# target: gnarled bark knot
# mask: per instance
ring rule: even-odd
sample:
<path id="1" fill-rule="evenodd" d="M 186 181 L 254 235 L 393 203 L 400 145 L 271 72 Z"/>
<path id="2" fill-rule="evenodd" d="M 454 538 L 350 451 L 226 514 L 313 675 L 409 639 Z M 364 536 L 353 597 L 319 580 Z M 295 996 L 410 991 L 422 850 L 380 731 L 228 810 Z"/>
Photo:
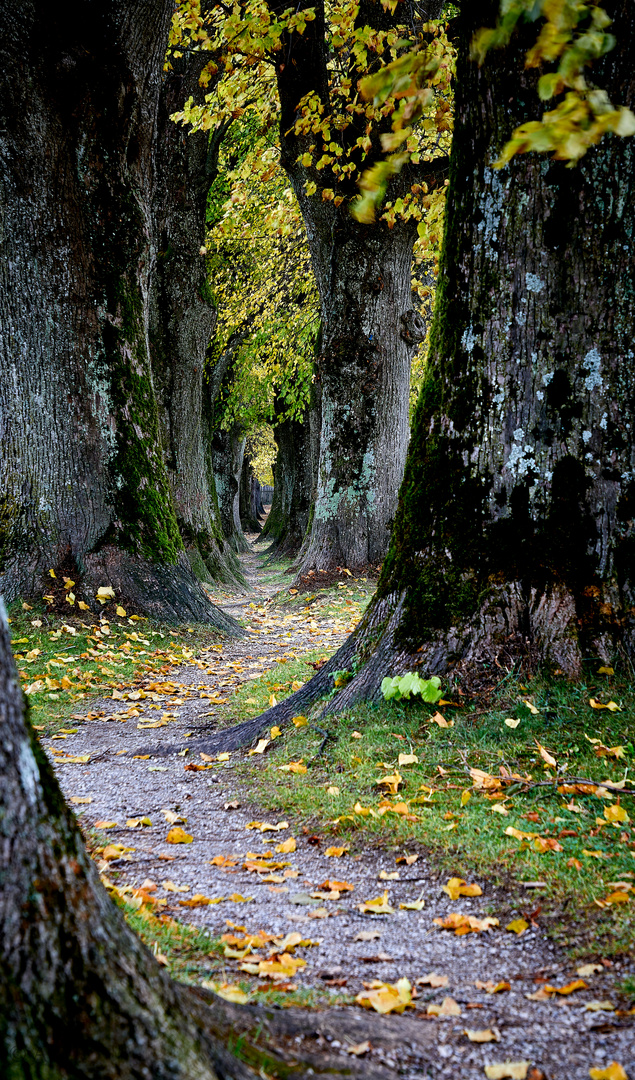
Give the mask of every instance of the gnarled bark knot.
<path id="1" fill-rule="evenodd" d="M 409 345 L 414 346 L 425 340 L 427 328 L 425 320 L 417 310 L 410 309 L 401 315 L 400 319 L 402 328 L 400 334 L 401 338 Z"/>

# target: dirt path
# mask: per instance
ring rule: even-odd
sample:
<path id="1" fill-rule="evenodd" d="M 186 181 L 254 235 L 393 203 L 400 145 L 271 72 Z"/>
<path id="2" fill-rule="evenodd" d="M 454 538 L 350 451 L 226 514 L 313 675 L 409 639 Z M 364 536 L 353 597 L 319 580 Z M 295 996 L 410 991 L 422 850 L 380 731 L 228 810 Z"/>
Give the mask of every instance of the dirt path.
<path id="1" fill-rule="evenodd" d="M 549 984 L 560 988 L 579 978 L 574 967 L 534 925 L 519 937 L 500 928 L 458 936 L 438 928 L 434 921 L 456 911 L 481 919 L 495 912 L 505 899 L 483 880 L 481 896 L 451 900 L 425 852 L 409 849 L 416 861 L 396 866 L 396 858 L 405 852 L 366 846 L 361 835 L 344 857 L 330 857 L 299 822 L 265 832 L 248 828 L 253 821 L 282 825 L 258 807 L 257 785 L 236 778 L 235 762 L 248 759 L 242 752 L 208 769 L 193 769 L 189 754 L 148 752 L 148 744 L 181 746 L 215 728 L 215 700 L 286 655 L 319 647 L 331 653 L 346 635 L 342 625 L 316 625 L 314 618 L 295 616 L 221 647 L 213 645 L 196 664 L 175 669 L 172 687 L 156 682 L 146 697 L 92 703 L 105 716 L 83 725 L 62 744 L 66 757 L 90 755 L 89 765 L 54 763 L 65 795 L 76 803 L 84 828 L 97 828 L 111 844 L 130 849 L 100 864 L 110 880 L 121 886 L 155 882 L 152 897 L 166 902 L 162 912 L 218 935 L 228 932 L 227 923 L 281 937 L 295 931 L 316 943 L 294 952 L 306 964 L 282 979 L 288 994 L 313 989 L 319 1001 L 357 995 L 375 979 L 388 984 L 407 978 L 418 995 L 404 1014 L 381 1017 L 356 1005 L 311 1011 L 285 1010 L 285 1031 L 295 1024 L 290 1054 L 338 1054 L 358 1076 L 449 1077 L 466 1080 L 485 1077 L 485 1065 L 527 1062 L 527 1068 L 491 1074 L 551 1080 L 589 1080 L 589 1069 L 616 1061 L 635 1080 L 635 1037 L 631 1017 L 585 1008 L 590 1002 L 610 1000 L 620 972 L 603 968 L 584 978 L 587 988 L 541 1000 L 527 998 Z M 257 555 L 248 555 L 243 565 L 255 595 L 215 598 L 236 617 L 250 617 L 253 607 L 275 591 Z M 255 957 L 229 958 L 208 978 L 233 985 L 250 976 L 239 969 Z M 390 913 L 361 912 L 358 906 L 386 891 Z M 180 844 L 166 842 L 170 827 L 182 828 L 194 841 Z M 221 902 L 190 907 L 181 905 L 197 894 Z M 471 1042 L 465 1030 L 489 1032 L 490 1043 Z M 274 849 L 292 836 L 297 850 L 284 854 Z M 510 984 L 493 994 L 479 984 Z M 420 911 L 399 907 L 417 900 L 425 901 Z M 265 852 L 274 866 L 255 868 Z M 153 826 L 125 824 L 147 816 Z M 336 880 L 354 887 L 338 890 L 328 885 Z M 259 949 L 263 961 L 275 944 Z M 210 864 L 221 855 L 226 865 Z M 528 891 L 529 910 L 536 894 Z M 379 880 L 380 873 L 400 878 Z"/>

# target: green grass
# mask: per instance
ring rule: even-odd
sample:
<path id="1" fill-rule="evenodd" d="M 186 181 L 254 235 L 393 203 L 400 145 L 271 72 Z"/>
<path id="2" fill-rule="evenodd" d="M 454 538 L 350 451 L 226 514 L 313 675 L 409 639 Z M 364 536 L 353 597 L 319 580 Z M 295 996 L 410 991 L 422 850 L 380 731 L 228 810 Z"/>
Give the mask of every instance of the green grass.
<path id="1" fill-rule="evenodd" d="M 604 955 L 632 949 L 635 937 L 635 892 L 627 903 L 601 906 L 619 880 L 635 885 L 635 799 L 631 793 L 605 798 L 583 793 L 561 795 L 556 788 L 566 776 L 616 782 L 634 762 L 635 691 L 631 683 L 619 677 L 591 675 L 575 685 L 559 680 L 535 680 L 525 688 L 509 679 L 487 709 L 441 707 L 440 712 L 455 726 L 443 729 L 430 721 L 436 707 L 407 702 L 363 706 L 319 723 L 336 737 L 312 763 L 323 736 L 310 727 L 285 731 L 260 762 L 258 799 L 266 806 L 349 842 L 353 851 L 373 841 L 404 853 L 421 845 L 433 852 L 443 871 L 465 877 L 477 873 L 509 888 L 509 911 L 529 911 L 542 903 L 541 923 L 574 952 L 588 952 L 590 939 Z M 383 797 L 376 780 L 398 770 L 404 781 L 392 803 L 407 801 L 411 819 L 387 813 L 379 818 L 354 813 L 355 804 L 377 811 Z M 533 778 L 490 800 L 474 788 L 470 767 L 499 777 L 501 768 Z M 533 840 L 519 840 L 504 833 L 508 826 L 558 842 L 562 851 L 536 852 Z M 598 738 L 606 747 L 622 746 L 623 758 L 598 757 L 589 738 Z M 292 760 L 309 764 L 308 778 L 278 771 L 279 766 Z M 603 810 L 620 803 L 630 820 L 609 824 Z M 589 698 L 619 704 L 620 712 L 592 709 Z M 536 743 L 540 743 L 557 760 L 557 769 L 546 768 Z M 397 767 L 398 752 L 417 754 L 419 764 Z M 545 889 L 528 892 L 518 883 L 535 880 L 546 882 Z M 241 767 L 252 783 L 255 758 Z M 528 699 L 540 711 L 534 715 L 521 699 Z M 521 719 L 515 730 L 505 725 L 506 719 Z M 508 814 L 495 812 L 492 805 L 501 803 Z M 326 794 L 333 785 L 340 789 L 337 795 Z"/>

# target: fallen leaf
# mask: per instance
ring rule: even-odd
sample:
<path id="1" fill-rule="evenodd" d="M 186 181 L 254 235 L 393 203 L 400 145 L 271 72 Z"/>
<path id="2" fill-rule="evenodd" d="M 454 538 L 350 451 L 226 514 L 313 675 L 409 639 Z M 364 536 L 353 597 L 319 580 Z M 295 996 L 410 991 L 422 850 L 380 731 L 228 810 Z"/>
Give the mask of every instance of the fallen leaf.
<path id="1" fill-rule="evenodd" d="M 545 838 L 537 836 L 533 841 L 533 845 L 535 850 L 540 853 L 545 853 L 548 851 L 563 852 L 563 847 L 554 837 Z"/>
<path id="2" fill-rule="evenodd" d="M 267 738 L 262 738 L 264 739 L 260 739 L 255 748 L 249 750 L 249 756 L 259 754 L 263 754 L 266 748 L 269 744 L 271 740 Z"/>
<path id="3" fill-rule="evenodd" d="M 231 867 L 236 866 L 239 860 L 231 856 L 217 855 L 210 861 L 210 865 L 225 867 Z"/>
<path id="4" fill-rule="evenodd" d="M 461 806 L 464 807 L 468 803 L 471 798 L 471 791 L 467 790 L 462 791 L 461 800 Z"/>
<path id="5" fill-rule="evenodd" d="M 341 892 L 346 891 L 354 891 L 354 886 L 347 882 L 336 881 L 334 880 L 327 880 L 319 887 L 322 889 L 328 889 L 328 890 Z"/>
<path id="6" fill-rule="evenodd" d="M 292 718 L 292 723 L 298 728 L 308 725 L 308 720 L 306 716 L 300 715 Z"/>
<path id="7" fill-rule="evenodd" d="M 388 881 L 393 880 L 399 880 L 400 876 L 398 871 L 390 872 L 384 871 L 386 870 L 381 870 L 378 875 L 378 880 L 384 880 Z"/>
<path id="8" fill-rule="evenodd" d="M 77 796 L 71 796 L 69 800 L 72 803 L 77 805 L 80 804 L 89 804 L 93 802 L 93 798 L 89 796 L 85 797 Z"/>
<path id="9" fill-rule="evenodd" d="M 257 830 L 261 832 L 272 831 L 281 831 L 289 828 L 288 822 L 284 821 L 276 824 L 271 824 L 264 822 L 254 821 L 249 823 L 244 827 L 248 830 Z"/>
<path id="10" fill-rule="evenodd" d="M 343 847 L 331 846 L 325 850 L 324 854 L 328 857 L 341 857 L 348 852 L 348 847 Z"/>
<path id="11" fill-rule="evenodd" d="M 491 811 L 498 813 L 502 815 L 508 815 L 509 811 L 505 805 L 501 803 L 494 803 L 490 808 Z"/>
<path id="12" fill-rule="evenodd" d="M 116 597 L 112 586 L 99 587 L 96 594 L 97 599 L 103 604 L 107 599 Z"/>
<path id="13" fill-rule="evenodd" d="M 238 985 L 225 983 L 220 984 L 207 980 L 202 980 L 201 986 L 213 992 L 218 996 L 228 1001 L 239 1004 L 246 1004 L 249 1000 L 250 995 L 244 992 Z"/>
<path id="14" fill-rule="evenodd" d="M 396 795 L 399 787 L 404 782 L 398 771 L 393 774 L 387 775 L 376 781 L 376 786 L 384 786 L 389 794 Z"/>
<path id="15" fill-rule="evenodd" d="M 296 774 L 307 774 L 307 766 L 300 760 L 298 761 L 293 761 L 279 767 L 279 770 Z"/>
<path id="16" fill-rule="evenodd" d="M 396 863 L 399 864 L 403 863 L 409 866 L 417 862 L 419 858 L 419 854 L 415 854 L 407 856 L 400 856 L 396 858 Z"/>
<path id="17" fill-rule="evenodd" d="M 556 987 L 546 983 L 543 989 L 546 994 L 557 994 L 566 996 L 580 989 L 587 989 L 587 984 L 582 979 L 574 980 L 562 987 Z"/>
<path id="18" fill-rule="evenodd" d="M 357 731 L 353 731 L 351 734 L 351 738 L 359 739 L 363 738 L 363 734 Z"/>
<path id="19" fill-rule="evenodd" d="M 452 997 L 445 997 L 441 1005 L 433 1003 L 427 1006 L 427 1015 L 442 1016 L 461 1016 L 461 1009 L 458 1003 Z"/>
<path id="20" fill-rule="evenodd" d="M 254 900 L 254 897 L 251 896 L 245 897 L 238 893 L 231 893 L 227 899 L 233 902 L 238 903 L 244 903 L 249 902 Z"/>
<path id="21" fill-rule="evenodd" d="M 628 1080 L 627 1074 L 621 1065 L 614 1061 L 605 1068 L 590 1068 L 589 1073 L 591 1080 Z"/>
<path id="22" fill-rule="evenodd" d="M 468 885 L 465 880 L 457 877 L 450 878 L 446 885 L 442 886 L 443 891 L 454 901 L 460 896 L 472 897 L 482 895 L 482 888 L 477 884 Z"/>
<path id="23" fill-rule="evenodd" d="M 471 1042 L 480 1043 L 486 1043 L 494 1041 L 499 1042 L 501 1037 L 497 1029 L 496 1030 L 488 1029 L 481 1030 L 469 1029 L 464 1029 L 464 1033 Z"/>
<path id="24" fill-rule="evenodd" d="M 518 1062 L 508 1062 L 501 1064 L 494 1064 L 483 1067 L 488 1080 L 526 1080 L 527 1075 L 530 1063 L 523 1061 Z"/>
<path id="25" fill-rule="evenodd" d="M 628 823 L 630 819 L 628 814 L 624 808 L 618 804 L 615 804 L 604 808 L 604 816 L 607 821 L 611 822 Z"/>
<path id="26" fill-rule="evenodd" d="M 589 703 L 593 709 L 606 709 L 612 712 L 621 711 L 620 707 L 612 700 L 605 704 L 598 702 L 595 698 L 590 698 Z"/>
<path id="27" fill-rule="evenodd" d="M 183 900 L 179 901 L 179 906 L 194 907 L 204 906 L 217 904 L 223 902 L 224 898 L 223 897 L 217 898 L 209 898 L 202 894 L 194 894 L 191 899 Z"/>
<path id="28" fill-rule="evenodd" d="M 275 846 L 275 853 L 292 853 L 296 851 L 296 842 L 295 838 L 291 837 L 286 840 Z"/>
<path id="29" fill-rule="evenodd" d="M 164 881 L 162 886 L 166 891 L 171 892 L 188 892 L 191 886 L 185 885 L 176 885 L 173 881 L 169 880 Z"/>
<path id="30" fill-rule="evenodd" d="M 340 795 L 340 788 L 334 785 L 330 785 L 326 790 L 328 795 L 335 796 Z"/>
<path id="31" fill-rule="evenodd" d="M 363 991 L 355 997 L 355 1002 L 367 1008 L 371 1008 L 381 1014 L 387 1014 L 392 1012 L 401 1013 L 412 1004 L 412 989 L 409 979 L 402 978 L 395 984 L 379 983 L 376 988 L 368 991 Z"/>
<path id="32" fill-rule="evenodd" d="M 523 918 L 519 918 L 509 923 L 505 928 L 505 929 L 514 933 L 519 936 L 523 934 L 529 927 L 529 923 Z"/>
<path id="33" fill-rule="evenodd" d="M 604 970 L 602 964 L 588 963 L 576 969 L 576 974 L 584 979 Z"/>
<path id="34" fill-rule="evenodd" d="M 193 836 L 185 832 L 181 827 L 178 826 L 171 829 L 168 833 L 166 839 L 167 842 L 172 844 L 183 843 L 189 843 L 193 842 Z"/>
<path id="35" fill-rule="evenodd" d="M 126 822 L 126 826 L 130 828 L 147 827 L 151 827 L 152 823 L 150 818 L 146 816 L 139 818 L 129 818 Z"/>
<path id="36" fill-rule="evenodd" d="M 512 729 L 516 729 L 519 725 L 521 721 L 519 719 L 509 718 L 505 718 L 504 722 L 506 726 Z"/>
<path id="37" fill-rule="evenodd" d="M 437 711 L 433 716 L 429 718 L 429 723 L 435 723 L 441 728 L 449 728 L 454 726 L 454 719 L 447 720 Z"/>
<path id="38" fill-rule="evenodd" d="M 353 939 L 355 941 L 370 941 L 381 938 L 380 932 L 375 930 L 370 931 L 361 931 L 357 933 Z"/>
<path id="39" fill-rule="evenodd" d="M 484 981 L 477 980 L 474 985 L 478 989 L 485 990 L 488 994 L 492 994 L 510 990 L 512 985 L 506 981 L 501 981 L 495 984 L 492 980 Z"/>
<path id="40" fill-rule="evenodd" d="M 584 1005 L 585 1011 L 597 1012 L 598 1011 L 615 1011 L 615 1006 L 610 1000 L 592 1000 Z"/>
<path id="41" fill-rule="evenodd" d="M 453 930 L 457 936 L 464 935 L 471 932 L 487 932 L 491 927 L 499 925 L 499 919 L 488 917 L 481 919 L 472 916 L 468 916 L 457 913 L 449 913 L 445 919 L 440 918 L 436 918 L 432 921 L 442 929 Z"/>
<path id="42" fill-rule="evenodd" d="M 224 808 L 226 811 L 229 810 L 239 809 L 240 803 L 236 800 L 232 800 L 224 804 Z"/>
<path id="43" fill-rule="evenodd" d="M 605 897 L 604 903 L 617 904 L 628 903 L 630 898 L 628 893 L 622 890 L 616 890 Z"/>
<path id="44" fill-rule="evenodd" d="M 270 729 L 270 737 L 272 741 L 282 735 L 281 729 L 276 725 Z"/>
<path id="45" fill-rule="evenodd" d="M 446 987 L 449 982 L 449 976 L 445 975 L 441 975 L 434 972 L 433 972 L 421 977 L 416 980 L 416 985 L 428 985 L 434 988 Z"/>
<path id="46" fill-rule="evenodd" d="M 534 715 L 539 715 L 539 711 L 537 707 L 533 703 L 526 699 L 520 699 L 530 711 Z"/>
<path id="47" fill-rule="evenodd" d="M 541 757 L 549 767 L 557 767 L 557 762 L 555 758 L 535 739 L 539 753 Z"/>
<path id="48" fill-rule="evenodd" d="M 173 811 L 169 809 L 164 808 L 162 812 L 168 824 L 173 825 L 180 823 L 184 823 L 188 820 L 182 816 L 177 814 Z"/>
<path id="49" fill-rule="evenodd" d="M 425 905 L 425 900 L 421 897 L 416 900 L 408 902 L 403 902 L 399 904 L 400 910 L 411 910 L 418 911 L 422 910 Z"/>
<path id="50" fill-rule="evenodd" d="M 365 902 L 357 907 L 361 913 L 367 912 L 377 914 L 395 914 L 395 909 L 391 907 L 388 901 L 388 891 L 386 890 L 380 897 Z"/>
<path id="51" fill-rule="evenodd" d="M 419 759 L 417 755 L 413 754 L 408 754 L 400 753 L 398 757 L 398 766 L 400 767 L 419 763 Z"/>
<path id="52" fill-rule="evenodd" d="M 345 1047 L 346 1052 L 357 1057 L 362 1056 L 372 1050 L 371 1043 L 367 1040 L 363 1042 Z"/>
<path id="53" fill-rule="evenodd" d="M 119 604 L 116 608 L 116 612 L 117 616 L 122 617 L 126 617 L 126 610 L 122 607 Z"/>

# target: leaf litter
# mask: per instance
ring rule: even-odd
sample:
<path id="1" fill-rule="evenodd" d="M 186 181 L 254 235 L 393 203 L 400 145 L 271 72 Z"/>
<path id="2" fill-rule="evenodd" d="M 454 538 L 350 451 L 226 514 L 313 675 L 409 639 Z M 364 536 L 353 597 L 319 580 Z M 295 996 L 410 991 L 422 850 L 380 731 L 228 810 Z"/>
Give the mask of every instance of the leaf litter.
<path id="1" fill-rule="evenodd" d="M 330 980 L 339 995 L 338 981 L 360 1011 L 392 1015 L 400 1025 L 421 1024 L 420 1015 L 429 1020 L 424 1030 L 445 1032 L 437 1060 L 435 1075 L 510 1077 L 548 1076 L 557 1080 L 577 1080 L 588 1076 L 619 1080 L 628 1075 L 616 1059 L 591 1070 L 597 1039 L 580 1018 L 611 1015 L 616 1005 L 601 994 L 610 988 L 605 967 L 592 963 L 573 968 L 525 915 L 502 925 L 492 910 L 506 902 L 457 875 L 439 888 L 422 851 L 396 857 L 406 870 L 417 862 L 418 894 L 380 865 L 381 853 L 347 844 L 312 847 L 307 840 L 293 837 L 275 844 L 275 855 L 290 855 L 290 861 L 275 859 L 273 851 L 249 852 L 243 837 L 260 832 L 264 841 L 296 825 L 268 818 L 233 777 L 234 754 L 200 756 L 198 764 L 172 757 L 160 775 L 148 776 L 148 755 L 131 752 L 145 746 L 144 726 L 157 723 L 158 733 L 187 742 L 207 702 L 225 701 L 243 675 L 254 645 L 251 641 L 221 649 L 214 646 L 200 666 L 176 647 L 164 650 L 181 665 L 132 688 L 116 684 L 110 701 L 93 707 L 97 722 L 61 732 L 72 750 L 54 754 L 63 786 L 80 813 L 102 822 L 128 821 L 135 830 L 135 849 L 115 841 L 93 851 L 108 888 L 149 919 L 186 920 L 221 940 L 233 905 L 248 904 L 249 926 L 264 926 L 269 937 L 240 959 L 225 956 L 226 973 L 198 979 L 203 986 L 240 1005 L 267 994 L 266 986 L 293 999 L 294 987 L 321 987 L 317 972 L 326 965 L 343 965 L 347 978 Z M 405 776 L 418 755 L 403 750 L 377 784 L 386 794 L 378 812 L 414 816 Z M 472 789 L 459 798 L 464 807 L 472 796 L 501 798 L 508 783 L 526 782 L 524 775 L 505 777 L 472 768 Z M 258 618 L 272 641 L 269 663 L 290 646 L 281 633 L 285 621 Z M 345 883 L 326 876 L 329 858 L 355 857 Z M 374 1027 L 371 1038 L 348 1044 L 345 1054 L 373 1055 L 382 1038 Z M 469 1008 L 478 1008 L 481 1025 L 445 1028 Z M 295 920 L 315 927 L 320 919 L 321 942 L 289 929 Z M 527 1002 L 536 967 L 549 971 L 534 1002 Z M 365 959 L 358 949 L 381 936 L 384 952 Z M 509 834 L 523 843 L 556 838 L 518 829 Z M 178 876 L 154 884 L 166 859 L 179 867 Z M 469 912 L 444 909 L 443 891 L 450 900 L 469 899 Z M 619 810 L 601 817 L 608 829 L 628 825 Z M 561 1069 L 557 1049 L 574 1041 L 574 1057 Z M 243 891 L 218 888 L 224 874 L 234 874 Z M 377 980 L 363 982 L 369 958 L 381 968 Z M 487 1048 L 501 1037 L 506 1052 L 493 1062 Z M 622 1048 L 624 1061 L 631 1060 L 633 1043 L 617 1032 Z M 381 871 L 388 888 L 378 898 L 371 890 Z M 307 892 L 297 892 L 289 873 L 302 876 Z M 274 731 L 259 758 L 268 755 L 279 734 Z M 150 823 L 158 818 L 171 826 L 167 834 Z M 584 784 L 567 784 L 573 795 L 586 793 Z M 140 714 L 151 706 L 161 712 L 157 720 Z M 556 1007 L 556 999 L 575 1002 L 569 1011 Z M 523 1060 L 528 1045 L 535 1047 L 533 1061 Z M 256 879 L 253 896 L 245 895 L 249 879 Z M 201 684 L 201 667 L 208 666 L 211 677 Z M 538 744 L 537 752 L 547 769 L 552 767 Z M 311 892 L 328 894 L 327 908 Z M 358 930 L 360 920 L 371 920 L 371 930 Z M 303 768 L 287 770 L 300 783 Z M 629 898 L 631 882 L 616 890 Z M 257 639 L 264 657 L 267 633 Z M 600 743 L 598 757 L 615 749 Z M 424 786 L 424 799 L 433 798 L 433 787 Z M 545 857 L 558 852 L 556 846 L 546 845 Z M 123 740 L 126 759 L 115 756 Z M 273 870 L 281 883 L 267 883 Z M 463 1057 L 461 1044 L 477 1057 Z M 406 783 L 406 798 L 394 798 Z M 442 994 L 451 981 L 453 997 Z M 370 817 L 378 810 L 359 806 Z M 501 995 L 510 1005 L 495 1006 Z M 507 1009 L 513 1026 L 504 1027 Z M 544 753 L 557 762 L 551 747 Z M 353 895 L 372 897 L 360 903 Z M 240 926 L 242 939 L 251 934 Z"/>

